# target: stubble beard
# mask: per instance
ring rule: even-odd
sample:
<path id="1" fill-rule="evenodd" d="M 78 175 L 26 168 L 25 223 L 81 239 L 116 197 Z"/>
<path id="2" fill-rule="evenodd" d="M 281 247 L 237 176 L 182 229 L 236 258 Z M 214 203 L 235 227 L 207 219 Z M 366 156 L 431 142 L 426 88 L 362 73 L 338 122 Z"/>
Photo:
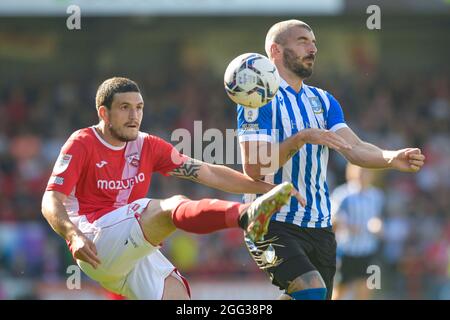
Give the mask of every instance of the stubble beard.
<path id="1" fill-rule="evenodd" d="M 285 48 L 283 54 L 283 63 L 286 68 L 302 79 L 305 79 L 311 76 L 313 72 L 313 66 L 309 67 L 304 65 L 303 63 L 299 61 L 299 56 L 297 56 L 293 50 L 288 48 Z"/>
<path id="2" fill-rule="evenodd" d="M 124 134 L 112 126 L 108 126 L 110 127 L 108 128 L 112 137 L 122 142 L 126 142 L 133 141 L 137 139 L 138 133 L 132 135 L 132 136 Z"/>

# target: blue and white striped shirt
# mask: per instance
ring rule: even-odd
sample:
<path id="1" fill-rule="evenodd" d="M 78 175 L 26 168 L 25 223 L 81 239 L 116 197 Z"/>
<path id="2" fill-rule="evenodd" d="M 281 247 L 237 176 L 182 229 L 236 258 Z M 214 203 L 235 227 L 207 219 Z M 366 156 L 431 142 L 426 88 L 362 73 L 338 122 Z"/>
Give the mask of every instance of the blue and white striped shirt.
<path id="1" fill-rule="evenodd" d="M 373 218 L 381 218 L 384 205 L 384 196 L 382 191 L 375 187 L 369 187 L 365 189 L 361 189 L 357 184 L 351 183 L 347 183 L 336 188 L 333 192 L 331 197 L 333 208 L 333 220 L 336 220 L 340 226 L 335 233 L 339 251 L 346 255 L 353 256 L 364 256 L 374 254 L 378 248 L 379 242 L 378 236 L 372 232 L 375 230 L 370 230 L 370 224 Z"/>
<path id="2" fill-rule="evenodd" d="M 238 130 L 239 142 L 248 141 L 265 141 L 273 143 L 280 143 L 289 137 L 306 128 L 319 128 L 334 131 L 347 126 L 345 122 L 341 106 L 332 95 L 321 89 L 303 84 L 299 93 L 289 86 L 286 81 L 282 80 L 275 98 L 268 104 L 258 109 L 246 108 L 238 105 Z M 315 228 L 322 228 L 331 226 L 329 191 L 326 181 L 326 175 L 329 151 L 327 146 L 306 144 L 273 175 L 265 176 L 265 181 L 278 184 L 284 181 L 291 181 L 295 187 L 307 201 L 305 209 L 300 205 L 295 197 L 292 197 L 290 203 L 273 216 L 272 220 L 295 224 L 302 227 Z M 248 202 L 254 200 L 256 195 L 244 195 L 244 201 Z"/>

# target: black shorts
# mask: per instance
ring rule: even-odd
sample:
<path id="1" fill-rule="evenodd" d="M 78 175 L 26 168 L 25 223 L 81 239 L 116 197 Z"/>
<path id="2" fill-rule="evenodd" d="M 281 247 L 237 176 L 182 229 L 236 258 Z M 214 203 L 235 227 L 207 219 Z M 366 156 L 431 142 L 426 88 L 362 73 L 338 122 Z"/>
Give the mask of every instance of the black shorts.
<path id="1" fill-rule="evenodd" d="M 273 284 L 286 291 L 290 282 L 299 276 L 311 271 L 316 270 L 321 274 L 327 288 L 327 299 L 331 299 L 333 287 L 333 281 L 336 270 L 336 242 L 334 233 L 331 228 L 304 228 L 290 223 L 286 223 L 275 221 L 271 221 L 269 225 L 268 232 L 265 236 L 263 241 L 253 243 L 246 239 L 246 244 L 249 251 L 253 258 L 260 268 L 269 274 Z"/>
<path id="2" fill-rule="evenodd" d="M 355 280 L 362 279 L 367 279 L 370 274 L 367 273 L 367 269 L 374 261 L 375 255 L 371 254 L 372 255 L 360 256 L 353 256 L 343 255 L 341 259 L 340 273 L 341 275 L 341 283 L 346 284 Z"/>

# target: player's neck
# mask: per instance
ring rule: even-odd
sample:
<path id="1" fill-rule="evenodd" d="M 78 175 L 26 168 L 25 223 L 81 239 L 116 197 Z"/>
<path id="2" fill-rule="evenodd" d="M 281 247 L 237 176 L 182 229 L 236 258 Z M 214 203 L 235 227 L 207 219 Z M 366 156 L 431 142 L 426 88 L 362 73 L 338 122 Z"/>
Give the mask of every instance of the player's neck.
<path id="1" fill-rule="evenodd" d="M 93 127 L 96 131 L 104 141 L 111 145 L 115 147 L 122 147 L 127 143 L 122 141 L 121 141 L 113 137 L 110 131 L 106 126 L 105 122 L 101 122 L 97 125 Z"/>
<path id="2" fill-rule="evenodd" d="M 282 70 L 279 70 L 280 76 L 286 81 L 288 85 L 298 93 L 299 93 L 302 87 L 303 83 L 303 79 L 300 78 L 296 75 L 290 72 Z"/>

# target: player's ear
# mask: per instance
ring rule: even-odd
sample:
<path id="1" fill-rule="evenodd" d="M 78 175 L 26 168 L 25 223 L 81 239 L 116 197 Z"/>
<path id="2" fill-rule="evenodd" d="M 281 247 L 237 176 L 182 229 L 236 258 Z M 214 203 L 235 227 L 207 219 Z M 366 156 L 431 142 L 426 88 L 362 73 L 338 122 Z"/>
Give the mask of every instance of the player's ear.
<path id="1" fill-rule="evenodd" d="M 109 117 L 108 108 L 105 106 L 103 105 L 98 107 L 98 117 L 102 120 L 107 124 L 109 123 Z"/>
<path id="2" fill-rule="evenodd" d="M 270 47 L 270 51 L 271 55 L 272 58 L 276 58 L 280 56 L 281 52 L 280 48 L 279 48 L 278 44 L 274 43 L 272 43 Z"/>

